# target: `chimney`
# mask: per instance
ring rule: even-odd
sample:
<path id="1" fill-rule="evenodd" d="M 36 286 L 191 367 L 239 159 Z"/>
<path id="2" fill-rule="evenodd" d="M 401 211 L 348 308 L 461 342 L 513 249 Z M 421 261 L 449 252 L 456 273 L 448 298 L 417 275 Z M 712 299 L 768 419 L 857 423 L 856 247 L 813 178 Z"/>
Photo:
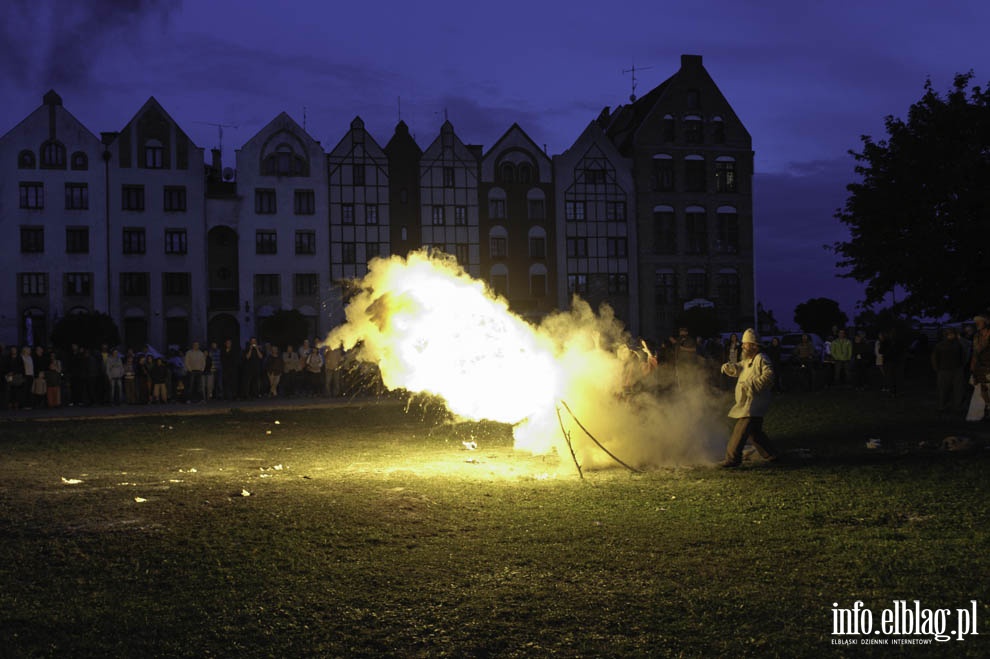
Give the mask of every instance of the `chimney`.
<path id="1" fill-rule="evenodd" d="M 681 69 L 698 68 L 702 68 L 702 56 L 698 55 L 681 54 Z"/>
<path id="2" fill-rule="evenodd" d="M 222 157 L 220 149 L 214 147 L 211 151 L 211 158 L 212 168 L 219 174 L 222 169 Z"/>

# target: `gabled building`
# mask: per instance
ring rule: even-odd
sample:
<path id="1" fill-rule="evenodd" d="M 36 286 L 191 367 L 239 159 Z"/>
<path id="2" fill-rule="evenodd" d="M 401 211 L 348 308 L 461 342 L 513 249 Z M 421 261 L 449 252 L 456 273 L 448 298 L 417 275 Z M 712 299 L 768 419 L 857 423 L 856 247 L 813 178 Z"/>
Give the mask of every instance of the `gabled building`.
<path id="1" fill-rule="evenodd" d="M 117 320 L 125 345 L 142 349 L 147 342 L 163 350 L 169 346 L 184 348 L 193 340 L 206 340 L 198 335 L 205 326 L 206 288 L 205 267 L 204 154 L 176 123 L 155 98 L 151 97 L 120 132 L 104 134 L 108 157 L 106 188 L 108 192 L 109 240 L 108 269 L 111 273 L 111 315 Z"/>
<path id="2" fill-rule="evenodd" d="M 420 216 L 421 220 L 421 244 L 454 255 L 459 263 L 474 277 L 481 277 L 478 199 L 480 147 L 466 146 L 457 136 L 451 123 L 446 120 L 441 127 L 440 134 L 423 153 L 419 163 Z"/>
<path id="3" fill-rule="evenodd" d="M 0 287 L 0 343 L 47 345 L 54 321 L 67 314 L 93 311 L 112 312 L 108 285 L 106 177 L 103 144 L 64 107 L 61 98 L 53 89 L 44 95 L 42 104 L 0 139 L 0 238 L 4 246 L 4 283 Z"/>
<path id="4" fill-rule="evenodd" d="M 553 159 L 556 193 L 557 234 L 556 249 L 560 265 L 557 278 L 558 296 L 563 307 L 568 308 L 575 294 L 597 309 L 606 302 L 630 331 L 637 335 L 640 331 L 636 266 L 637 238 L 635 217 L 630 210 L 634 206 L 635 191 L 630 160 L 622 156 L 597 122 L 592 122 L 570 148 Z"/>
<path id="5" fill-rule="evenodd" d="M 394 133 L 384 148 L 388 161 L 389 171 L 389 194 L 391 242 L 392 253 L 404 256 L 422 246 L 422 231 L 419 181 L 420 177 L 420 162 L 423 152 L 411 135 L 405 122 L 400 120 L 396 126 Z"/>
<path id="6" fill-rule="evenodd" d="M 635 259 L 638 263 L 641 332 L 649 338 L 660 338 L 673 333 L 678 315 L 688 306 L 713 306 L 722 327 L 734 329 L 755 325 L 752 196 L 753 153 L 750 135 L 696 55 L 682 55 L 679 71 L 641 98 L 610 113 L 606 109 L 598 119 L 622 155 L 631 159 L 635 180 L 635 213 L 640 239 Z"/>
<path id="7" fill-rule="evenodd" d="M 358 117 L 352 121 L 348 132 L 327 156 L 328 170 L 330 226 L 330 279 L 333 292 L 328 302 L 327 311 L 333 324 L 344 322 L 343 305 L 348 282 L 362 277 L 367 273 L 369 261 L 376 257 L 388 257 L 391 251 L 389 160 L 385 152 L 365 129 L 364 122 Z"/>
<path id="8" fill-rule="evenodd" d="M 237 188 L 241 201 L 237 228 L 239 262 L 238 267 L 242 339 L 259 334 L 261 320 L 282 309 L 297 309 L 308 320 L 310 337 L 324 337 L 331 327 L 323 305 L 330 297 L 330 279 L 328 269 L 330 245 L 326 154 L 320 144 L 283 111 L 236 151 L 237 169 Z"/>
<path id="9" fill-rule="evenodd" d="M 512 309 L 522 315 L 538 319 L 558 307 L 554 243 L 556 215 L 552 161 L 517 124 L 513 124 L 487 152 L 481 160 L 481 180 L 479 188 L 481 225 L 481 272 L 495 290 L 507 298 Z"/>

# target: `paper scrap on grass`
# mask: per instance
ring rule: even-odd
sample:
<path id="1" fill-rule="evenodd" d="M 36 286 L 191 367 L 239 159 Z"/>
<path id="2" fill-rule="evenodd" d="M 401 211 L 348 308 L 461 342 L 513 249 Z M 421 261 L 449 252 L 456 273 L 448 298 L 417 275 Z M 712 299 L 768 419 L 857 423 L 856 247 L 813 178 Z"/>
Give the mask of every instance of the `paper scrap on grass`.
<path id="1" fill-rule="evenodd" d="M 61 478 L 61 479 L 63 483 L 69 485 L 73 485 L 83 483 L 83 481 L 79 479 L 73 478 L 68 479 L 64 477 Z"/>

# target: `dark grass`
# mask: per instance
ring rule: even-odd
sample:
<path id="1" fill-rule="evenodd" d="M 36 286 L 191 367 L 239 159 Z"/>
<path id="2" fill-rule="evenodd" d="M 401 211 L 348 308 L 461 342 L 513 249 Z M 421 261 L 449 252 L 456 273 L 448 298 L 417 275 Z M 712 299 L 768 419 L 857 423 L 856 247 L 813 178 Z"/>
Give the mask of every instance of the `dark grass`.
<path id="1" fill-rule="evenodd" d="M 558 459 L 515 454 L 507 427 L 491 424 L 439 424 L 435 412 L 388 403 L 305 410 L 97 420 L 5 422 L 0 428 L 0 614 L 4 656 L 358 657 L 896 656 L 901 650 L 888 647 L 841 648 L 830 644 L 832 602 L 848 607 L 858 599 L 878 613 L 897 599 L 953 610 L 977 600 L 981 633 L 988 612 L 987 449 L 951 453 L 921 446 L 955 433 L 986 441 L 983 425 L 937 419 L 923 386 L 898 399 L 844 390 L 780 396 L 767 420 L 768 430 L 793 457 L 782 465 L 750 464 L 730 472 L 704 466 L 663 469 L 638 475 L 619 469 L 557 476 Z M 988 656 L 984 635 L 908 651 L 919 656 Z M 883 450 L 865 448 L 873 437 L 883 440 Z"/>

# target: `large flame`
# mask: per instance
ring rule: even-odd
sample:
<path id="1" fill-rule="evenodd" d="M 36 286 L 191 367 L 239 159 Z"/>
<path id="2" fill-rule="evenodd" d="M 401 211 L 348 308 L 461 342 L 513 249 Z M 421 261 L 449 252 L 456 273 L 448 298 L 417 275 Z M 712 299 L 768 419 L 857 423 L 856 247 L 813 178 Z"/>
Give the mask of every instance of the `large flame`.
<path id="1" fill-rule="evenodd" d="M 516 447 L 539 453 L 554 451 L 567 456 L 558 410 L 562 400 L 574 413 L 566 427 L 578 460 L 585 466 L 600 466 L 610 461 L 575 425 L 576 418 L 613 452 L 640 466 L 690 461 L 710 456 L 710 440 L 722 432 L 712 424 L 711 396 L 696 394 L 695 377 L 681 369 L 678 386 L 664 386 L 664 372 L 651 370 L 647 352 L 630 347 L 631 339 L 606 307 L 596 315 L 587 304 L 576 298 L 570 312 L 554 314 L 537 327 L 510 312 L 504 299 L 487 290 L 484 283 L 470 277 L 451 257 L 417 250 L 404 258 L 374 259 L 346 309 L 346 322 L 331 332 L 323 344 L 356 351 L 356 358 L 378 364 L 385 387 L 440 396 L 452 413 L 469 420 L 490 420 L 513 424 Z M 655 387 L 669 390 L 663 402 L 653 393 L 631 394 L 646 377 Z"/>

